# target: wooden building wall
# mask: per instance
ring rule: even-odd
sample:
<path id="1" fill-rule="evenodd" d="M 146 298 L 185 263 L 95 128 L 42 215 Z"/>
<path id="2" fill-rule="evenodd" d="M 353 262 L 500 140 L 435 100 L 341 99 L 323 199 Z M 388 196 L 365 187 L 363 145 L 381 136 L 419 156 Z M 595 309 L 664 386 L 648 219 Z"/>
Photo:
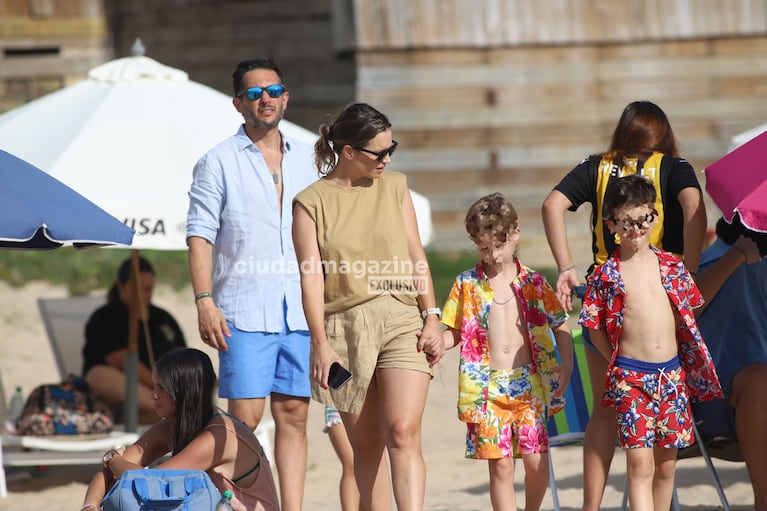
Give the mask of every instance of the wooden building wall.
<path id="1" fill-rule="evenodd" d="M 540 203 L 556 181 L 587 154 L 603 150 L 625 104 L 636 99 L 654 100 L 669 114 L 684 154 L 699 170 L 724 153 L 732 135 L 767 121 L 767 0 L 229 0 L 0 0 L 0 94 L 0 101 L 23 83 L 42 84 L 48 75 L 57 89 L 72 75 L 81 78 L 90 67 L 108 59 L 104 44 L 108 36 L 116 57 L 126 56 L 135 38 L 141 37 L 151 58 L 189 72 L 191 78 L 230 94 L 230 73 L 239 59 L 271 54 L 282 64 L 292 96 L 287 118 L 312 130 L 345 103 L 355 100 L 369 101 L 391 116 L 400 145 L 391 168 L 409 173 L 411 186 L 431 199 L 435 229 L 434 248 L 451 250 L 469 247 L 461 222 L 467 205 L 481 194 L 497 190 L 508 194 L 521 211 L 524 247 L 548 264 L 539 211 Z M 570 220 L 574 242 L 588 255 L 586 212 Z M 44 55 L 47 47 L 60 48 L 58 56 Z"/>
<path id="2" fill-rule="evenodd" d="M 724 2 L 691 2 L 671 0 L 574 1 L 475 1 L 469 10 L 458 0 L 356 0 L 358 77 L 357 97 L 375 105 L 390 116 L 400 146 L 391 167 L 408 173 L 411 186 L 431 199 L 435 231 L 434 248 L 450 250 L 471 247 L 461 223 L 467 207 L 482 194 L 497 190 L 507 194 L 520 211 L 523 243 L 522 252 L 545 264 L 553 262 L 546 246 L 540 215 L 541 202 L 555 183 L 586 155 L 604 150 L 623 108 L 631 101 L 645 99 L 657 102 L 669 115 L 683 154 L 699 171 L 725 153 L 732 135 L 767 122 L 767 2 L 751 0 Z M 585 265 L 589 254 L 586 206 L 569 220 L 570 238 Z M 710 223 L 715 222 L 719 211 L 709 202 Z"/>
<path id="3" fill-rule="evenodd" d="M 0 113 L 60 88 L 83 78 L 91 68 L 111 58 L 111 49 L 108 40 L 102 0 L 0 0 Z"/>
<path id="4" fill-rule="evenodd" d="M 353 52 L 338 52 L 335 46 L 332 13 L 332 0 L 228 0 L 105 0 L 117 56 L 127 56 L 136 37 L 140 37 L 147 49 L 147 55 L 167 65 L 188 71 L 190 78 L 232 95 L 231 74 L 240 59 L 273 56 L 281 65 L 291 96 L 286 118 L 314 131 L 329 114 L 355 98 L 355 62 Z"/>
<path id="5" fill-rule="evenodd" d="M 670 39 L 754 35 L 764 34 L 767 27 L 767 3 L 762 0 L 496 0 L 350 0 L 354 2 L 354 13 L 357 27 L 356 46 L 357 50 L 386 50 L 416 48 L 451 48 L 460 47 L 483 48 L 528 45 L 615 43 Z"/>

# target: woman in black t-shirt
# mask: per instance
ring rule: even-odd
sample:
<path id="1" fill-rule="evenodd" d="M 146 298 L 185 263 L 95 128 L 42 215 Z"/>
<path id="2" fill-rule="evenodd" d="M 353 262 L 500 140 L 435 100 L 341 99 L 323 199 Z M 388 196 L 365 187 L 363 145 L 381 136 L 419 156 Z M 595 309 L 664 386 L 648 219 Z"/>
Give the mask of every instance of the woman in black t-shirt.
<path id="1" fill-rule="evenodd" d="M 573 290 L 580 282 L 567 239 L 565 211 L 574 211 L 585 202 L 591 203 L 592 261 L 587 273 L 607 259 L 617 245 L 603 221 L 602 200 L 606 187 L 612 179 L 637 172 L 653 183 L 657 196 L 655 207 L 660 219 L 649 236 L 651 245 L 681 255 L 690 273 L 696 274 L 707 227 L 706 213 L 699 184 L 691 165 L 679 157 L 675 138 L 666 114 L 656 105 L 647 101 L 636 101 L 625 108 L 615 129 L 609 149 L 603 154 L 589 156 L 567 174 L 545 199 L 542 211 L 546 236 L 559 270 L 556 292 L 564 307 L 571 311 Z M 615 449 L 617 426 L 612 408 L 595 406 L 587 427 L 584 443 L 584 511 L 599 509 L 611 460 Z M 583 335 L 590 377 L 595 403 L 601 402 L 608 362 L 591 344 L 585 329 Z"/>
<path id="2" fill-rule="evenodd" d="M 125 398 L 125 371 L 128 342 L 129 318 L 129 304 L 136 290 L 128 284 L 130 272 L 130 259 L 126 259 L 119 268 L 117 279 L 108 293 L 107 303 L 92 314 L 85 327 L 86 342 L 83 348 L 83 376 L 93 391 L 111 406 L 122 404 Z M 138 327 L 138 387 L 137 391 L 139 423 L 151 423 L 157 420 L 151 396 L 152 388 L 151 369 L 153 362 L 172 349 L 186 346 L 183 335 L 176 321 L 168 312 L 151 304 L 151 300 L 155 282 L 155 273 L 150 263 L 145 258 L 139 258 L 139 287 L 148 311 L 148 322 L 147 327 L 151 341 L 151 351 L 148 347 L 144 328 L 139 321 Z"/>

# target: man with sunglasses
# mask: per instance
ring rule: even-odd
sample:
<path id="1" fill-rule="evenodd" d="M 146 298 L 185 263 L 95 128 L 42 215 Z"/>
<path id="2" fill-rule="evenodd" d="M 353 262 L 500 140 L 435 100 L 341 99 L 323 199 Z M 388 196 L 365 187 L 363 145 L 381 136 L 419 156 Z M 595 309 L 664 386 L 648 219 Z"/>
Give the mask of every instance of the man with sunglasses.
<path id="1" fill-rule="evenodd" d="M 219 351 L 219 397 L 228 399 L 228 412 L 255 430 L 263 415 L 266 397 L 270 396 L 270 410 L 276 426 L 275 460 L 279 477 L 282 510 L 301 510 L 307 457 L 306 424 L 310 392 L 309 377 L 309 337 L 301 300 L 300 281 L 292 239 L 292 202 L 295 195 L 317 179 L 312 147 L 282 133 L 278 127 L 290 99 L 280 68 L 271 58 L 240 61 L 233 74 L 234 106 L 245 120 L 236 134 L 212 149 L 198 161 L 194 169 L 187 225 L 190 271 L 198 317 L 198 327 L 202 341 Z"/>

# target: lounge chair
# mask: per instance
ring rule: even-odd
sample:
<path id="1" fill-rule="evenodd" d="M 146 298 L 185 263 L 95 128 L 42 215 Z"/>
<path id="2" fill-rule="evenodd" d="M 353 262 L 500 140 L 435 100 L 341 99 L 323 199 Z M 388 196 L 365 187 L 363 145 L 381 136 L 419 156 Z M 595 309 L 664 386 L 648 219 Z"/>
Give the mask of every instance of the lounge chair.
<path id="1" fill-rule="evenodd" d="M 137 434 L 116 430 L 109 434 L 99 435 L 27 436 L 4 434 L 0 435 L 0 498 L 5 498 L 7 494 L 5 467 L 26 467 L 60 465 L 99 465 L 105 450 L 131 444 L 138 438 Z M 61 381 L 69 374 L 79 374 L 81 362 L 81 349 L 83 342 L 83 329 L 85 321 L 90 314 L 104 300 L 100 298 L 84 297 L 38 301 L 59 372 Z M 0 418 L 3 425 L 7 414 L 4 396 L 0 396 Z M 2 389 L 2 379 L 0 374 L 0 389 Z"/>
<path id="2" fill-rule="evenodd" d="M 566 399 L 566 406 L 563 410 L 549 417 L 547 427 L 549 438 L 549 484 L 552 496 L 554 511 L 560 511 L 553 460 L 551 456 L 551 448 L 582 443 L 584 438 L 586 426 L 593 408 L 593 398 L 583 342 L 580 329 L 574 329 L 572 333 L 574 350 L 574 364 L 570 382 L 565 395 Z"/>

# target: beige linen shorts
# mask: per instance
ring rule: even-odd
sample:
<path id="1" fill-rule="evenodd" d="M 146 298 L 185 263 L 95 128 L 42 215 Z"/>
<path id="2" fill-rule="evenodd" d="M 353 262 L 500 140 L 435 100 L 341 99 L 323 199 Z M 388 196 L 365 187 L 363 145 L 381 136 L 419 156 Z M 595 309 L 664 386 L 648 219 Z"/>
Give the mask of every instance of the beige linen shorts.
<path id="1" fill-rule="evenodd" d="M 382 295 L 348 310 L 327 315 L 325 319 L 326 335 L 331 346 L 343 360 L 345 366 L 352 374 L 352 378 L 338 390 L 322 389 L 313 379 L 312 384 L 312 397 L 322 403 L 353 414 L 359 414 L 363 406 L 367 391 L 376 369 L 381 368 L 394 368 L 407 369 L 432 374 L 425 354 L 417 351 L 418 338 L 416 334 L 424 326 L 417 307 L 404 304 L 390 295 Z"/>

